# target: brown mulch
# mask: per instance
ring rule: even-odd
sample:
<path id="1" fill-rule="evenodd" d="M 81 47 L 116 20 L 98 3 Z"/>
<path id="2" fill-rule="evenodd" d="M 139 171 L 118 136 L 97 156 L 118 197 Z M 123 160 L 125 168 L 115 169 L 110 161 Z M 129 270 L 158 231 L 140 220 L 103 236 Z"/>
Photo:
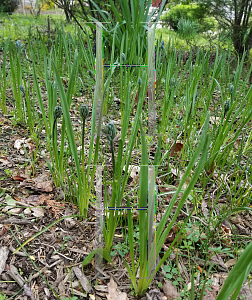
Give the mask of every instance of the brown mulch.
<path id="1" fill-rule="evenodd" d="M 119 255 L 113 256 L 113 265 L 107 262 L 102 270 L 96 267 L 94 259 L 82 269 L 82 263 L 85 258 L 94 248 L 94 241 L 96 237 L 95 216 L 95 208 L 91 206 L 88 212 L 88 219 L 84 221 L 72 218 L 67 218 L 55 223 L 61 217 L 78 214 L 78 208 L 74 204 L 64 202 L 64 192 L 59 188 L 53 187 L 51 177 L 45 169 L 45 157 L 41 156 L 37 164 L 37 174 L 31 177 L 29 165 L 23 166 L 28 160 L 24 154 L 20 154 L 20 150 L 13 148 L 16 140 L 27 135 L 27 131 L 19 125 L 13 126 L 10 120 L 2 116 L 1 123 L 0 147 L 1 151 L 0 168 L 1 188 L 6 190 L 0 199 L 0 255 L 2 250 L 6 258 L 2 271 L 0 263 L 0 289 L 9 297 L 16 299 L 58 299 L 53 293 L 52 289 L 62 298 L 76 296 L 81 299 L 106 299 L 108 292 L 108 284 L 113 277 L 119 291 L 126 292 L 129 299 L 136 299 L 132 295 L 129 277 L 123 261 Z M 251 236 L 251 216 L 245 213 L 241 220 L 241 216 L 231 219 L 232 224 L 236 225 L 236 234 Z M 223 261 L 224 257 L 213 257 L 213 262 L 221 266 L 219 271 L 228 270 Z M 157 288 L 158 282 L 162 282 L 164 278 L 162 275 L 152 282 L 149 290 Z M 171 197 L 167 196 L 159 207 L 160 211 L 156 218 L 160 219 L 165 202 L 168 203 Z M 26 253 L 21 249 L 13 255 L 13 253 L 19 246 L 18 240 L 21 244 L 30 239 L 29 243 L 24 248 Z M 181 263 L 188 268 L 188 261 L 180 259 Z M 200 261 L 195 261 L 199 267 L 203 267 L 204 263 Z M 49 226 L 51 226 L 37 237 L 33 237 Z M 15 200 L 15 208 L 8 205 Z M 186 216 L 181 215 L 178 220 L 183 220 Z M 170 235 L 171 240 L 167 239 L 167 244 L 174 239 Z M 119 233 L 116 241 L 121 241 Z M 177 258 L 175 255 L 169 259 Z M 189 274 L 184 274 L 186 279 Z M 160 192 L 166 191 L 160 188 Z"/>
<path id="2" fill-rule="evenodd" d="M 22 143 L 26 144 L 27 151 L 30 155 L 35 148 L 34 141 L 29 140 L 28 129 L 22 124 L 13 124 L 10 116 L 0 116 L 0 179 L 1 184 L 0 201 L 0 290 L 13 299 L 27 300 L 32 299 L 58 299 L 53 292 L 53 290 L 63 299 L 75 296 L 79 299 L 108 299 L 109 285 L 112 277 L 119 291 L 126 292 L 129 299 L 133 299 L 131 283 L 122 258 L 117 254 L 112 258 L 114 264 L 106 263 L 102 269 L 96 267 L 94 258 L 90 264 L 82 268 L 82 261 L 95 249 L 96 230 L 95 207 L 90 206 L 87 220 L 83 221 L 77 218 L 66 218 L 57 222 L 60 218 L 78 214 L 78 207 L 64 199 L 64 193 L 61 189 L 54 186 L 46 163 L 48 158 L 45 152 L 45 135 L 43 131 L 40 137 L 42 142 L 38 154 L 39 158 L 36 162 L 35 175 L 30 165 L 30 161 L 22 151 Z M 234 227 L 236 235 L 245 236 L 250 240 L 252 236 L 252 218 L 250 213 L 242 213 L 222 223 L 223 234 L 217 238 L 225 241 L 228 248 L 230 241 L 231 223 Z M 223 255 L 214 255 L 211 262 L 218 266 L 219 285 L 216 289 L 217 293 L 230 269 L 225 263 L 231 259 L 224 253 Z M 148 291 L 151 299 L 160 299 L 157 292 L 159 282 L 164 282 L 164 276 L 159 273 L 157 278 L 152 282 Z M 185 268 L 181 275 L 186 283 L 190 283 L 190 264 L 187 259 L 180 256 L 178 265 Z M 167 194 L 158 204 L 157 222 L 159 221 L 172 196 Z M 206 196 L 199 207 L 206 219 L 210 211 L 209 200 Z M 177 230 L 175 226 L 167 238 L 165 251 L 176 235 Z M 217 213 L 228 204 L 228 198 L 219 198 Z M 209 193 L 212 203 L 215 203 L 217 183 L 210 188 Z M 171 176 L 172 180 L 170 184 L 175 186 L 180 178 L 174 169 Z M 197 258 L 191 260 L 199 269 L 204 267 L 204 261 Z M 177 142 L 171 152 L 178 160 L 179 151 Z M 77 112 L 73 110 L 73 125 L 79 126 L 80 120 L 76 118 Z M 31 239 L 24 247 L 14 254 L 13 253 L 19 246 L 17 240 L 22 244 Z M 115 237 L 115 242 L 123 242 L 120 229 Z M 186 214 L 181 214 L 177 219 L 182 222 L 187 218 Z M 138 178 L 132 176 L 131 187 L 133 187 Z M 176 262 L 177 256 L 173 253 L 169 260 Z M 159 187 L 159 192 L 163 193 L 171 190 Z M 188 200 L 187 207 L 190 211 L 193 207 Z M 111 158 L 109 154 L 106 163 L 111 163 Z M 13 148 L 20 143 L 21 148 Z M 151 151 L 154 157 L 155 146 Z M 174 253 L 181 252 L 175 248 Z M 164 182 L 157 182 L 160 186 Z M 164 293 L 161 299 L 165 300 Z M 34 236 L 44 230 L 40 235 Z M 83 98 L 78 100 L 83 103 Z M 138 157 L 136 152 L 133 157 Z"/>

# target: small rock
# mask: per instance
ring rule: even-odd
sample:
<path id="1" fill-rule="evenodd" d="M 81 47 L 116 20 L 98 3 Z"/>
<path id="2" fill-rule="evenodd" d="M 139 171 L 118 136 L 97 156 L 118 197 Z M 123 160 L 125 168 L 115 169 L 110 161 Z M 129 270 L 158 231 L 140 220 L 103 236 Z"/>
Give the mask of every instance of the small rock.
<path id="1" fill-rule="evenodd" d="M 27 208 L 22 212 L 26 215 L 30 215 L 31 213 L 31 209 L 29 208 Z"/>
<path id="2" fill-rule="evenodd" d="M 36 217 L 43 217 L 45 213 L 45 210 L 41 207 L 34 207 L 36 208 L 32 208 L 32 215 Z"/>
<path id="3" fill-rule="evenodd" d="M 1 279 L 4 281 L 11 281 L 12 279 L 7 273 L 3 273 L 1 276 Z"/>

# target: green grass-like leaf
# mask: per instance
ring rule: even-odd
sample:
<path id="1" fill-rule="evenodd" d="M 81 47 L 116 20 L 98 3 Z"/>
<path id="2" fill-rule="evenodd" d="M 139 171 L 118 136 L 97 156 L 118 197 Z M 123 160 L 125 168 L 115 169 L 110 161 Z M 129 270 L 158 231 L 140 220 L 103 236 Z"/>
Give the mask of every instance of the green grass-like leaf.
<path id="1" fill-rule="evenodd" d="M 216 299 L 217 300 L 225 300 L 229 298 L 232 294 L 231 300 L 235 300 L 239 294 L 243 284 L 250 272 L 252 268 L 252 241 L 245 249 L 237 261 L 235 265 L 229 274 L 221 290 Z"/>

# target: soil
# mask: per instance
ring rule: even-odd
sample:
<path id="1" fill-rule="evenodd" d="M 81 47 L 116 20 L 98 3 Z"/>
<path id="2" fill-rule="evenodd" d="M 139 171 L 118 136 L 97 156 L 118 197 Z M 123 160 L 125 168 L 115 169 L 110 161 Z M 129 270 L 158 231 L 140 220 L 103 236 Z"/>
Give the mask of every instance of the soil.
<path id="1" fill-rule="evenodd" d="M 74 295 L 82 299 L 105 299 L 108 294 L 108 284 L 112 277 L 117 285 L 117 290 L 127 293 L 129 299 L 133 299 L 129 277 L 121 256 L 117 254 L 112 258 L 113 264 L 106 262 L 102 270 L 96 268 L 94 259 L 82 269 L 82 262 L 94 249 L 94 241 L 96 237 L 95 207 L 90 207 L 88 211 L 88 219 L 83 221 L 77 218 L 65 217 L 78 214 L 78 208 L 74 204 L 64 201 L 64 192 L 59 188 L 55 188 L 47 168 L 45 156 L 41 155 L 36 164 L 36 174 L 32 176 L 29 161 L 24 154 L 20 153 L 20 149 L 13 148 L 18 139 L 29 139 L 27 129 L 18 124 L 13 125 L 9 117 L 1 115 L 0 158 L 1 195 L 0 202 L 0 255 L 5 253 L 6 257 L 2 270 L 0 266 L 1 276 L 0 288 L 9 298 L 16 299 L 58 299 L 53 293 L 52 289 L 58 294 L 61 299 L 70 298 Z M 231 223 L 237 236 L 246 236 L 250 241 L 252 234 L 252 217 L 250 213 L 243 213 L 230 219 L 230 221 L 225 220 L 222 225 L 224 233 L 221 238 L 226 239 L 226 244 L 230 242 Z M 223 271 L 226 275 L 229 269 L 223 262 L 228 258 L 223 255 L 215 258 L 215 262 L 219 269 L 218 273 Z M 157 279 L 153 280 L 148 291 L 159 290 L 158 283 L 163 282 L 164 278 L 163 274 L 158 274 Z M 183 277 L 190 279 L 188 260 L 180 258 L 182 264 L 186 266 L 187 272 Z M 174 238 L 172 235 L 177 234 L 174 228 L 167 240 L 164 251 Z M 114 242 L 123 242 L 120 229 Z M 206 197 L 205 202 L 205 214 L 209 213 L 208 200 Z M 219 209 L 227 203 L 227 199 L 223 198 L 220 202 Z M 30 153 L 35 146 L 31 140 L 28 144 Z M 29 240 L 22 250 L 15 251 L 19 246 Z M 199 267 L 203 267 L 204 262 L 195 260 Z M 182 221 L 188 216 L 181 214 L 178 219 Z M 176 261 L 174 253 L 169 258 Z M 165 197 L 166 205 L 171 197 Z M 214 186 L 211 197 L 215 198 Z M 162 208 L 156 219 L 163 213 Z M 161 296 L 165 299 L 164 292 Z M 164 191 L 160 187 L 160 192 Z M 128 253 L 125 258 L 129 257 Z"/>

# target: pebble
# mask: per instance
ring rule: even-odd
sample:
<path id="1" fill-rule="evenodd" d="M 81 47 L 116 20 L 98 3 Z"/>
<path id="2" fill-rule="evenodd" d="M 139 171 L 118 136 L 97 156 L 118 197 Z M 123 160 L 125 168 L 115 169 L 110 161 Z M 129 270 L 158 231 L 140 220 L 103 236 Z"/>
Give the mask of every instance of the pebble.
<path id="1" fill-rule="evenodd" d="M 31 213 L 31 209 L 29 208 L 27 208 L 22 212 L 26 215 L 30 215 Z"/>

